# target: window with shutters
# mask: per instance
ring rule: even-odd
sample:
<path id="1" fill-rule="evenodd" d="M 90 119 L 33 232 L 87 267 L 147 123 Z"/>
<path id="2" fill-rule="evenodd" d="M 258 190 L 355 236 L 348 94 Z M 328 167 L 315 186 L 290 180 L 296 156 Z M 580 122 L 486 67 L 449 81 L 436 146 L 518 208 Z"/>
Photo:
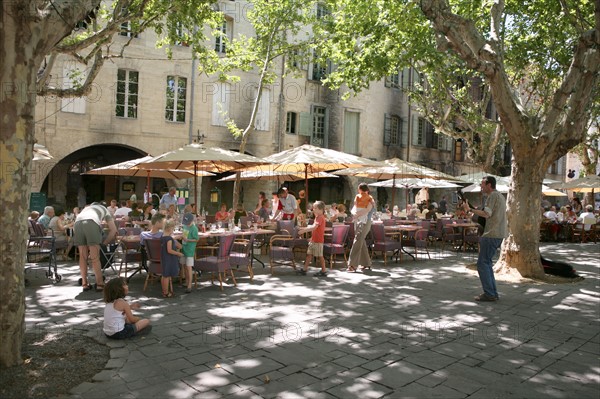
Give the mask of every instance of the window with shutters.
<path id="1" fill-rule="evenodd" d="M 400 75 L 399 73 L 395 73 L 391 75 L 387 75 L 385 83 L 386 87 L 399 88 L 400 86 Z"/>
<path id="2" fill-rule="evenodd" d="M 227 18 L 226 18 L 217 31 L 215 35 L 215 51 L 219 53 L 226 53 L 226 42 L 232 38 L 231 34 L 233 30 L 233 21 Z"/>
<path id="3" fill-rule="evenodd" d="M 185 122 L 187 85 L 187 79 L 183 77 L 173 76 L 167 76 L 166 95 L 166 99 L 165 120 L 173 122 Z"/>
<path id="4" fill-rule="evenodd" d="M 212 125 L 219 126 L 225 126 L 228 118 L 232 93 L 231 84 L 226 82 L 216 82 L 216 89 L 213 95 L 212 106 Z"/>
<path id="5" fill-rule="evenodd" d="M 346 110 L 344 114 L 344 144 L 343 151 L 347 153 L 354 154 L 359 154 L 359 136 L 360 114 L 357 112 L 353 112 Z"/>
<path id="6" fill-rule="evenodd" d="M 401 144 L 400 138 L 401 134 L 401 120 L 399 116 L 386 114 L 384 124 L 384 145 L 395 146 L 400 146 Z"/>
<path id="7" fill-rule="evenodd" d="M 132 31 L 132 26 L 131 22 L 128 21 L 121 24 L 119 35 L 122 36 L 130 38 L 132 37 L 135 38 L 139 38 L 138 34 Z"/>
<path id="8" fill-rule="evenodd" d="M 454 161 L 459 162 L 465 161 L 464 160 L 464 143 L 462 139 L 460 139 L 455 141 L 454 146 Z"/>
<path id="9" fill-rule="evenodd" d="M 295 112 L 290 111 L 286 113 L 286 133 L 291 134 L 297 134 L 298 128 L 298 114 Z"/>
<path id="10" fill-rule="evenodd" d="M 269 126 L 270 108 L 271 100 L 270 98 L 271 94 L 270 89 L 263 87 L 259 102 L 258 110 L 255 119 L 254 126 L 256 130 L 265 131 L 269 131 Z"/>
<path id="11" fill-rule="evenodd" d="M 328 112 L 326 107 L 318 106 L 313 106 L 312 109 L 313 127 L 312 131 L 311 144 L 317 146 L 326 147 L 328 143 Z"/>
<path id="12" fill-rule="evenodd" d="M 414 127 L 413 145 L 416 146 L 424 146 L 425 144 L 426 124 L 426 120 L 423 118 L 417 117 L 417 122 Z"/>
<path id="13" fill-rule="evenodd" d="M 127 118 L 137 118 L 138 94 L 139 75 L 138 71 L 119 69 L 118 71 L 116 97 L 116 116 Z"/>

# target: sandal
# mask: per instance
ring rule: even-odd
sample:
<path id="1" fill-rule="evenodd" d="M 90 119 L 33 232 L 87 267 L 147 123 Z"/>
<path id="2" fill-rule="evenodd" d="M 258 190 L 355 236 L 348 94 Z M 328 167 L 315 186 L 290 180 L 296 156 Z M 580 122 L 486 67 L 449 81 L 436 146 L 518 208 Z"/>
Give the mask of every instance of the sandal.
<path id="1" fill-rule="evenodd" d="M 91 285 L 87 284 L 86 284 L 82 286 L 82 288 L 84 292 L 92 290 L 93 287 Z"/>
<path id="2" fill-rule="evenodd" d="M 98 292 L 103 292 L 104 288 L 104 285 L 97 285 L 96 283 L 95 287 L 95 291 Z"/>
<path id="3" fill-rule="evenodd" d="M 172 298 L 174 297 L 174 293 L 173 292 L 165 293 L 163 292 L 162 294 L 163 298 Z"/>
<path id="4" fill-rule="evenodd" d="M 357 268 L 356 267 L 348 266 L 348 269 L 347 267 L 346 272 L 351 272 L 355 273 L 357 272 Z"/>
<path id="5" fill-rule="evenodd" d="M 313 274 L 313 276 L 318 277 L 325 277 L 327 276 L 327 272 L 320 271 L 318 272 Z"/>

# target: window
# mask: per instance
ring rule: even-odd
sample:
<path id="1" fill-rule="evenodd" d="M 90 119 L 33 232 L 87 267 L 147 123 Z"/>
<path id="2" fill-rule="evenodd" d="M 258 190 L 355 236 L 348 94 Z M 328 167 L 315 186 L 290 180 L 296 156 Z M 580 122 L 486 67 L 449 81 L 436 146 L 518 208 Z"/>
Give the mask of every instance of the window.
<path id="1" fill-rule="evenodd" d="M 292 111 L 286 113 L 286 133 L 291 134 L 297 134 L 298 114 L 295 112 L 290 112 Z"/>
<path id="2" fill-rule="evenodd" d="M 387 76 L 385 82 L 385 86 L 388 87 L 399 88 L 400 86 L 400 74 L 398 73 L 394 73 L 394 74 Z"/>
<path id="3" fill-rule="evenodd" d="M 460 139 L 455 141 L 454 146 L 454 161 L 459 162 L 465 161 L 464 160 L 463 142 L 462 139 Z"/>
<path id="4" fill-rule="evenodd" d="M 326 147 L 328 139 L 328 112 L 326 107 L 317 106 L 313 106 L 312 112 L 313 124 L 311 144 L 322 147 Z"/>
<path id="5" fill-rule="evenodd" d="M 316 6 L 316 15 L 317 19 L 321 19 L 331 14 L 330 10 L 327 8 L 326 4 L 318 2 Z"/>
<path id="6" fill-rule="evenodd" d="M 426 123 L 426 119 L 415 116 L 413 120 L 414 121 L 413 128 L 413 139 L 412 146 L 425 146 Z"/>
<path id="7" fill-rule="evenodd" d="M 359 137 L 360 115 L 358 112 L 352 112 L 346 110 L 344 114 L 344 152 L 352 154 L 359 154 Z"/>
<path id="8" fill-rule="evenodd" d="M 138 87 L 139 73 L 135 71 L 119 69 L 118 73 L 116 99 L 116 116 L 127 118 L 137 118 Z"/>
<path id="9" fill-rule="evenodd" d="M 219 28 L 215 36 L 215 51 L 219 53 L 226 53 L 226 41 L 231 38 L 232 26 L 232 20 L 226 19 Z"/>
<path id="10" fill-rule="evenodd" d="M 400 139 L 401 125 L 401 119 L 396 115 L 392 115 L 386 114 L 384 122 L 384 145 L 397 146 L 401 145 Z"/>
<path id="11" fill-rule="evenodd" d="M 256 130 L 267 131 L 269 130 L 269 126 L 270 104 L 271 104 L 270 97 L 270 89 L 266 88 L 263 88 L 258 107 L 257 114 L 255 119 L 254 126 Z"/>
<path id="12" fill-rule="evenodd" d="M 63 67 L 63 89 L 69 89 L 81 86 L 85 80 L 85 74 L 82 70 L 82 68 L 75 65 L 71 65 Z M 84 114 L 86 109 L 86 104 L 85 97 L 71 97 L 67 98 L 61 98 L 61 111 L 80 114 Z"/>
<path id="13" fill-rule="evenodd" d="M 437 134 L 438 138 L 437 148 L 441 151 L 451 151 L 452 147 L 452 138 L 444 134 L 439 133 L 441 134 Z"/>
<path id="14" fill-rule="evenodd" d="M 186 78 L 174 76 L 167 76 L 166 95 L 166 99 L 165 120 L 173 122 L 185 122 L 186 104 L 187 80 Z"/>
<path id="15" fill-rule="evenodd" d="M 231 94 L 233 94 L 231 90 L 231 84 L 224 82 L 215 83 L 216 88 L 213 94 L 212 124 L 216 126 L 226 126 L 227 119 L 229 114 L 229 110 L 231 99 Z"/>
<path id="16" fill-rule="evenodd" d="M 129 21 L 122 24 L 121 25 L 121 29 L 119 35 L 131 38 L 131 37 L 136 38 L 138 37 L 138 34 L 133 32 L 132 30 L 131 21 L 130 23 Z"/>
<path id="17" fill-rule="evenodd" d="M 177 22 L 175 28 L 175 32 L 178 39 L 174 42 L 175 45 L 180 46 L 188 47 L 189 46 L 186 40 L 185 40 L 188 36 L 188 35 L 181 22 Z"/>
<path id="18" fill-rule="evenodd" d="M 318 53 L 315 51 L 313 54 L 313 60 L 309 66 L 308 75 L 308 80 L 315 80 L 319 81 L 326 77 L 328 70 L 328 61 L 318 62 Z"/>

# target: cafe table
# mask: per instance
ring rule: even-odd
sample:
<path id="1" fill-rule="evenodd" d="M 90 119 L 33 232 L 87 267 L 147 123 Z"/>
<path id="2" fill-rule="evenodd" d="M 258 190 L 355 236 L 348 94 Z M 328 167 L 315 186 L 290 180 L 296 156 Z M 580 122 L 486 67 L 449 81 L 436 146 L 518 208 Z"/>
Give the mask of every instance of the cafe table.
<path id="1" fill-rule="evenodd" d="M 415 224 L 397 224 L 395 225 L 384 226 L 384 230 L 386 235 L 390 235 L 399 237 L 399 240 L 402 244 L 402 237 L 403 233 L 415 232 L 424 228 Z M 416 258 L 402 247 L 402 251 L 408 255 L 416 261 Z M 408 222 L 403 220 L 402 222 Z"/>

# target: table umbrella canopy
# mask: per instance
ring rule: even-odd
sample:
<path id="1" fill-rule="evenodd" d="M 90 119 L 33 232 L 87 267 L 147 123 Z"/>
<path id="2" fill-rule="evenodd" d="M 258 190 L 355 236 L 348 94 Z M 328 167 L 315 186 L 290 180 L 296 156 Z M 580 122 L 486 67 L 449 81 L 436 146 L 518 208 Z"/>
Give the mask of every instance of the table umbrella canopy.
<path id="1" fill-rule="evenodd" d="M 548 196 L 566 196 L 567 194 L 561 192 L 553 189 L 545 185 L 542 185 L 542 194 Z M 503 177 L 502 180 L 496 184 L 496 190 L 502 193 L 506 193 L 509 191 L 509 187 L 510 181 L 506 181 Z M 461 190 L 464 194 L 469 192 L 473 193 L 477 193 L 481 192 L 480 183 L 475 183 L 466 187 Z"/>
<path id="2" fill-rule="evenodd" d="M 84 174 L 118 176 L 137 177 L 150 177 L 170 179 L 175 179 L 194 178 L 194 172 L 189 170 L 148 169 L 141 169 L 137 168 L 138 164 L 154 158 L 151 155 L 144 157 L 123 162 L 91 170 Z M 198 171 L 196 176 L 214 176 L 213 173 L 202 171 Z"/>
<path id="3" fill-rule="evenodd" d="M 136 166 L 141 169 L 168 169 L 189 170 L 200 169 L 207 172 L 220 173 L 251 166 L 267 164 L 269 162 L 259 158 L 249 155 L 216 147 L 206 147 L 205 145 L 193 143 L 180 148 L 155 157 Z"/>
<path id="4" fill-rule="evenodd" d="M 289 173 L 285 171 L 242 171 L 240 179 L 243 180 L 265 180 L 298 181 L 306 179 L 304 173 Z M 308 173 L 308 179 L 319 178 L 338 178 L 338 176 L 327 172 L 318 172 L 314 173 Z M 236 173 L 218 180 L 219 181 L 234 181 L 236 178 Z"/>
<path id="5" fill-rule="evenodd" d="M 395 181 L 392 179 L 369 184 L 370 186 L 379 187 L 388 187 L 407 188 L 407 189 L 428 187 L 429 188 L 454 188 L 461 187 L 460 185 L 450 182 L 446 180 L 438 180 L 427 178 L 422 179 L 414 178 L 408 178 L 406 179 L 395 179 Z"/>
<path id="6" fill-rule="evenodd" d="M 556 189 L 560 189 L 571 190 L 577 192 L 592 192 L 596 190 L 600 189 L 600 177 L 595 175 L 590 175 L 585 177 L 577 179 L 572 180 L 568 182 L 551 184 L 550 187 Z"/>
<path id="7" fill-rule="evenodd" d="M 262 170 L 283 171 L 287 173 L 299 173 L 304 174 L 306 199 L 309 199 L 308 184 L 308 177 L 309 173 L 329 171 L 353 167 L 366 166 L 381 166 L 380 162 L 334 150 L 305 144 L 299 147 L 273 154 L 263 159 L 272 164 L 252 167 L 245 170 Z"/>
<path id="8" fill-rule="evenodd" d="M 460 178 L 455 177 L 424 166 L 405 161 L 397 158 L 394 158 L 384 161 L 379 165 L 374 167 L 370 166 L 348 169 L 335 172 L 335 174 L 342 175 L 346 175 L 371 178 L 376 179 L 389 179 L 410 178 L 425 179 L 423 178 L 436 179 L 442 179 L 452 181 L 463 182 Z"/>
<path id="9" fill-rule="evenodd" d="M 502 184 L 504 183 L 509 184 L 511 180 L 511 176 L 507 176 L 505 177 L 499 176 L 481 171 L 478 172 L 460 175 L 459 178 L 466 182 L 479 184 L 484 177 L 490 176 L 495 178 L 498 184 Z"/>

